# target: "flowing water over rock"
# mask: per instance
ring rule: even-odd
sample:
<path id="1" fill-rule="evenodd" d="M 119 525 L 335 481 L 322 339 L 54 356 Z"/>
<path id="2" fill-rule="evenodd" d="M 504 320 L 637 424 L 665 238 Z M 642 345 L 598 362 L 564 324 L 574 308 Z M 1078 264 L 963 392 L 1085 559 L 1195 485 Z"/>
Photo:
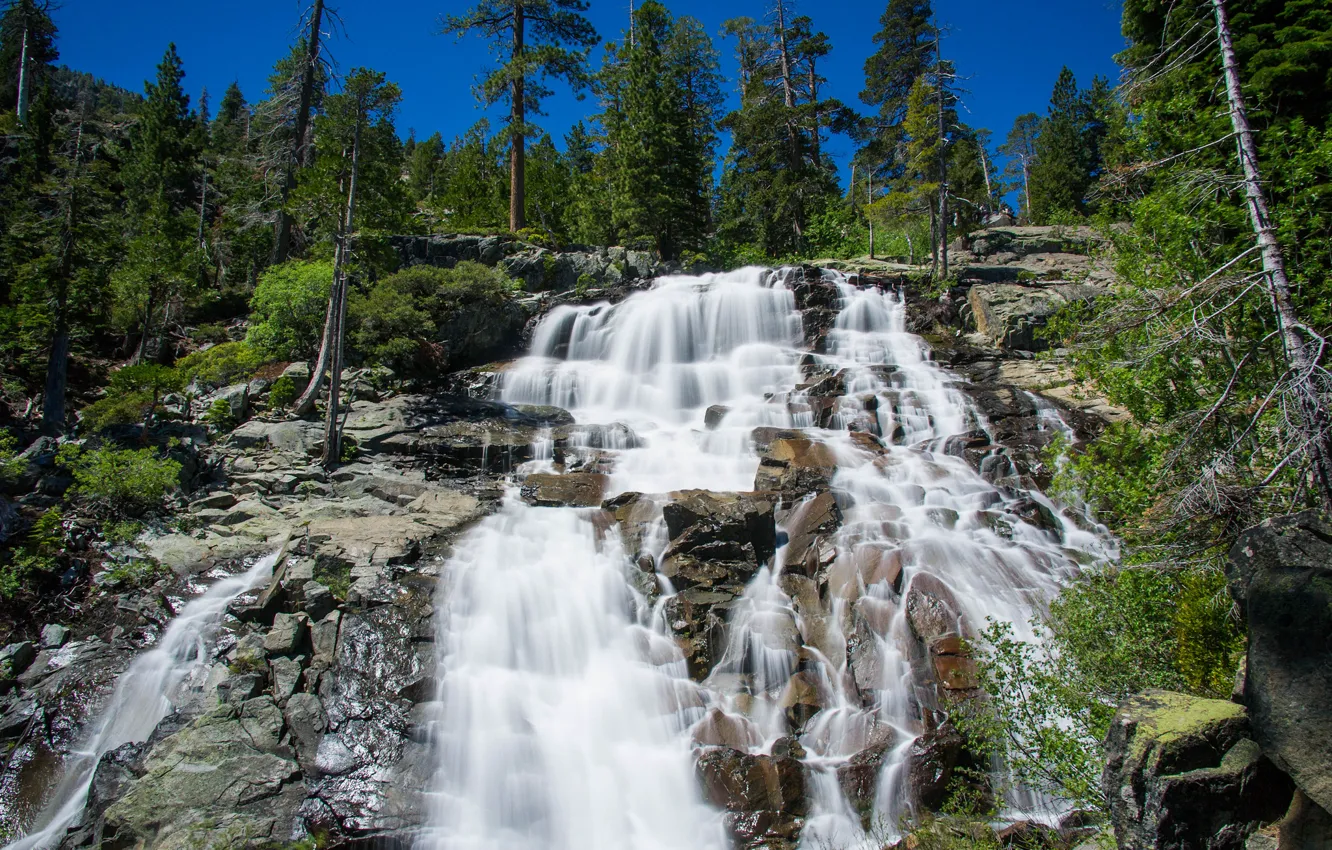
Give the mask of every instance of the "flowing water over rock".
<path id="1" fill-rule="evenodd" d="M 962 745 L 947 711 L 978 692 L 968 645 L 991 619 L 1013 622 L 1019 637 L 1031 637 L 1028 619 L 1080 566 L 1115 554 L 1100 535 L 1082 530 L 1038 492 L 954 377 L 930 362 L 925 343 L 905 331 L 905 307 L 897 295 L 832 279 L 818 283 L 838 318 L 809 353 L 799 303 L 812 286 L 791 274 L 748 269 L 724 275 L 668 278 L 616 305 L 560 307 L 542 320 L 530 355 L 503 374 L 500 394 L 508 404 L 566 407 L 577 421 L 564 441 L 538 440 L 525 484 L 459 545 L 442 576 L 438 617 L 439 691 L 431 726 L 437 771 L 420 848 L 605 850 L 724 847 L 729 833 L 748 845 L 844 847 L 895 836 L 903 819 L 939 804 Z"/>
<path id="2" fill-rule="evenodd" d="M 126 744 L 146 742 L 165 716 L 198 698 L 211 664 L 210 643 L 229 605 L 240 595 L 255 588 L 270 576 L 279 557 L 278 553 L 260 559 L 244 574 L 221 578 L 198 597 L 189 601 L 172 621 L 156 646 L 137 658 L 119 678 L 110 701 L 95 720 L 82 745 L 66 761 L 63 778 L 34 828 L 27 836 L 10 845 L 6 850 L 41 850 L 58 845 L 83 813 L 96 768 L 103 756 Z"/>

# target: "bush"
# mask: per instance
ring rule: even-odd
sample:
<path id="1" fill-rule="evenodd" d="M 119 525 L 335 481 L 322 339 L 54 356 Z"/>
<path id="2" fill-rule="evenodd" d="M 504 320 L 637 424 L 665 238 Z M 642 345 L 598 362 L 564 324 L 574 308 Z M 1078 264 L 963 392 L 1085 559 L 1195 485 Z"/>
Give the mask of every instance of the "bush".
<path id="1" fill-rule="evenodd" d="M 18 458 L 17 441 L 15 437 L 6 431 L 0 430 L 0 484 L 8 484 L 18 479 L 23 474 L 25 463 Z"/>
<path id="2" fill-rule="evenodd" d="M 185 379 L 179 371 L 156 364 L 140 364 L 124 367 L 111 375 L 106 396 L 83 410 L 83 422 L 91 431 L 96 432 L 112 426 L 142 424 L 146 427 L 151 424 L 163 395 L 181 390 Z"/>
<path id="3" fill-rule="evenodd" d="M 269 362 L 260 352 L 246 342 L 227 342 L 190 354 L 176 363 L 176 368 L 186 384 L 196 383 L 211 387 L 221 387 L 247 380 L 254 375 L 256 371 Z"/>
<path id="4" fill-rule="evenodd" d="M 264 355 L 275 360 L 308 360 L 313 358 L 319 345 L 326 316 L 333 275 L 333 263 L 325 261 L 304 262 L 294 261 L 271 267 L 260 278 L 251 301 L 252 316 L 246 342 Z"/>
<path id="5" fill-rule="evenodd" d="M 299 396 L 300 389 L 292 377 L 284 375 L 274 379 L 269 391 L 268 404 L 270 409 L 275 410 L 284 409 L 290 406 Z"/>
<path id="6" fill-rule="evenodd" d="M 403 372 L 437 372 L 446 366 L 456 369 L 473 362 L 484 362 L 500 350 L 521 326 L 523 315 L 513 302 L 514 283 L 500 271 L 466 260 L 450 270 L 421 266 L 408 269 L 379 281 L 364 294 L 353 294 L 349 304 L 349 323 L 355 348 L 365 360 Z"/>
<path id="7" fill-rule="evenodd" d="M 64 547 L 65 534 L 63 515 L 59 509 L 53 508 L 48 510 L 36 521 L 21 545 L 12 554 L 10 562 L 0 566 L 0 598 L 12 599 L 25 587 L 34 572 L 55 572 L 58 565 L 58 557 Z"/>
<path id="8" fill-rule="evenodd" d="M 219 432 L 230 431 L 238 424 L 232 410 L 231 404 L 227 399 L 219 398 L 214 400 L 209 408 L 202 417 L 203 421 L 212 426 Z"/>
<path id="9" fill-rule="evenodd" d="M 1011 624 L 991 622 L 977 651 L 981 682 L 991 700 L 970 702 L 960 724 L 991 753 L 1005 758 L 1014 775 L 1025 783 L 1083 805 L 1103 806 L 1098 783 L 1103 760 L 1102 743 L 1117 707 L 1131 695 L 1153 688 L 1185 691 L 1213 698 L 1228 696 L 1244 639 L 1231 615 L 1223 575 L 1212 569 L 1191 569 L 1169 572 L 1140 568 L 1127 568 L 1088 574 L 1060 593 L 1043 622 L 1033 624 L 1042 643 L 1025 643 L 1014 638 Z"/>
<path id="10" fill-rule="evenodd" d="M 104 447 L 88 451 L 67 444 L 60 451 L 56 461 L 71 472 L 75 481 L 69 495 L 97 514 L 115 518 L 140 516 L 161 508 L 166 496 L 180 484 L 181 463 L 169 458 L 159 457 L 155 449 L 126 450 Z"/>

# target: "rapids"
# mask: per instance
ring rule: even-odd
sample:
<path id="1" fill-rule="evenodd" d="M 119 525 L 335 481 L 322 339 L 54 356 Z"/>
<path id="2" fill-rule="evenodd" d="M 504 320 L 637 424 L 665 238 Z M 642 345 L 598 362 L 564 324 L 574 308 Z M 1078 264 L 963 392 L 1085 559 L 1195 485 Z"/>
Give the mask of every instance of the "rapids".
<path id="1" fill-rule="evenodd" d="M 990 618 L 1013 623 L 1018 637 L 1033 638 L 1027 621 L 1082 564 L 1114 557 L 1110 541 L 1071 522 L 1041 492 L 1027 491 L 1003 455 L 986 458 L 983 476 L 953 450 L 959 439 L 989 426 L 953 376 L 932 362 L 925 342 L 905 331 L 905 307 L 899 295 L 837 281 L 842 307 L 822 355 L 803 351 L 802 317 L 785 273 L 750 268 L 722 275 L 666 277 L 620 303 L 556 308 L 539 324 L 529 355 L 503 374 L 500 401 L 568 408 L 579 424 L 562 456 L 546 444 L 521 473 L 561 471 L 573 460 L 610 474 L 607 494 L 753 490 L 760 457 L 751 434 L 758 425 L 800 429 L 832 450 L 839 466 L 831 484 L 844 517 L 818 594 L 795 598 L 800 583 L 784 573 L 784 549 L 754 576 L 730 613 L 724 654 L 705 682 L 691 682 L 663 606 L 675 589 L 658 574 L 659 600 L 629 578 L 644 553 L 629 551 L 598 510 L 530 507 L 512 489 L 503 507 L 460 542 L 442 574 L 438 614 L 439 686 L 430 729 L 437 774 L 418 847 L 457 850 L 682 850 L 728 846 L 722 814 L 703 800 L 694 771 L 696 727 L 717 711 L 746 731 L 751 753 L 769 753 L 778 742 L 797 735 L 808 773 L 803 846 L 841 848 L 890 839 L 919 804 L 910 780 L 913 747 L 946 716 L 927 682 L 938 660 L 908 613 L 923 589 L 946 601 L 948 640 L 974 637 Z M 839 781 L 839 770 L 856 754 L 877 746 L 882 764 L 870 813 L 855 810 Z M 824 428 L 818 428 L 803 394 L 806 369 L 837 374 L 846 390 Z M 822 708 L 797 729 L 781 706 L 797 675 L 817 691 Z M 660 517 L 642 547 L 658 564 L 668 541 Z M 801 503 L 778 508 L 782 528 L 800 522 Z M 851 431 L 872 433 L 887 444 L 872 452 Z M 1048 404 L 1040 413 L 1046 427 L 1065 427 Z M 1031 524 L 1032 511 L 1053 521 L 1055 529 Z M 783 640 L 793 629 L 800 636 L 798 651 Z"/>

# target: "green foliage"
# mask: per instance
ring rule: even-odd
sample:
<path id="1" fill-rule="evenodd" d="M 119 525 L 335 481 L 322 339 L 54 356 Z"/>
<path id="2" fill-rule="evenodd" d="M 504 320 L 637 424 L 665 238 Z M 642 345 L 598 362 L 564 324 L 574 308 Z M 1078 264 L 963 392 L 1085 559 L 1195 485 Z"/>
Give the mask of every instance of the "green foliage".
<path id="1" fill-rule="evenodd" d="M 213 401 L 209 408 L 203 415 L 202 420 L 220 432 L 230 431 L 235 428 L 238 423 L 233 413 L 231 404 L 227 399 L 219 398 Z"/>
<path id="2" fill-rule="evenodd" d="M 250 303 L 252 313 L 246 341 L 256 352 L 274 360 L 308 360 L 314 357 L 321 339 L 333 277 L 333 263 L 325 261 L 291 261 L 270 268 L 261 276 Z"/>
<path id="3" fill-rule="evenodd" d="M 154 364 L 141 364 L 124 367 L 111 375 L 106 397 L 85 408 L 82 413 L 85 426 L 94 433 L 113 426 L 138 424 L 151 425 L 163 395 L 180 390 L 184 383 L 183 375 L 177 370 Z"/>
<path id="4" fill-rule="evenodd" d="M 247 380 L 262 366 L 271 361 L 246 342 L 228 342 L 206 348 L 191 354 L 178 361 L 175 368 L 182 376 L 187 384 L 197 383 L 205 386 L 219 387 Z"/>
<path id="5" fill-rule="evenodd" d="M 17 441 L 15 437 L 7 431 L 0 430 L 0 485 L 12 482 L 22 475 L 26 464 L 18 458 Z"/>
<path id="6" fill-rule="evenodd" d="M 72 472 L 74 483 L 69 496 L 94 514 L 114 518 L 138 517 L 161 509 L 168 494 L 179 486 L 182 467 L 178 461 L 160 456 L 155 449 L 124 450 L 106 446 L 86 451 L 71 444 L 61 447 L 56 463 Z"/>
<path id="7" fill-rule="evenodd" d="M 50 508 L 39 517 L 21 543 L 10 554 L 8 562 L 0 562 L 0 599 L 10 600 L 26 589 L 29 582 L 34 573 L 50 573 L 58 570 L 58 559 L 64 548 L 65 541 L 64 516 L 58 508 Z"/>
<path id="8" fill-rule="evenodd" d="M 1033 623 L 1032 640 L 1018 639 L 1011 624 L 990 622 L 976 651 L 982 686 L 992 699 L 972 702 L 959 722 L 980 749 L 1005 759 L 1017 780 L 1084 806 L 1104 806 L 1098 782 L 1103 761 L 1102 743 L 1116 708 L 1129 696 L 1150 688 L 1183 690 L 1214 698 L 1226 697 L 1244 643 L 1225 594 L 1224 577 L 1214 569 L 1193 569 L 1170 572 L 1141 568 L 1089 572 L 1063 592 L 1051 605 L 1046 619 Z"/>
<path id="9" fill-rule="evenodd" d="M 449 270 L 422 266 L 413 267 L 379 281 L 364 294 L 353 293 L 348 309 L 354 347 L 367 362 L 380 364 L 402 373 L 432 373 L 448 362 L 455 368 L 466 360 L 483 360 L 501 346 L 519 318 L 512 301 L 513 283 L 499 271 L 468 260 Z"/>
<path id="10" fill-rule="evenodd" d="M 269 390 L 268 403 L 269 408 L 273 410 L 280 410 L 290 407 L 299 396 L 301 388 L 297 387 L 295 380 L 291 376 L 283 375 L 274 380 Z"/>
<path id="11" fill-rule="evenodd" d="M 1051 491 L 1068 504 L 1086 503 L 1092 506 L 1099 521 L 1114 528 L 1135 543 L 1139 533 L 1151 534 L 1146 521 L 1160 494 L 1157 487 L 1163 448 L 1161 439 L 1131 422 L 1120 422 L 1111 425 L 1080 454 L 1067 455 L 1067 443 L 1058 439 L 1047 449 L 1046 460 L 1056 471 Z M 1056 462 L 1061 455 L 1065 456 L 1063 462 Z"/>
<path id="12" fill-rule="evenodd" d="M 105 584 L 119 588 L 132 587 L 147 587 L 162 578 L 169 577 L 171 573 L 170 569 L 152 560 L 133 558 L 114 564 L 100 580 Z M 131 542 L 135 538 L 131 538 L 123 542 Z"/>
<path id="13" fill-rule="evenodd" d="M 145 528 L 144 523 L 134 520 L 127 520 L 115 522 L 108 522 L 102 526 L 102 536 L 109 543 L 115 545 L 131 543 L 138 538 Z"/>
<path id="14" fill-rule="evenodd" d="M 319 559 L 313 571 L 313 580 L 327 587 L 335 598 L 345 601 L 351 585 L 351 566 L 343 561 Z"/>

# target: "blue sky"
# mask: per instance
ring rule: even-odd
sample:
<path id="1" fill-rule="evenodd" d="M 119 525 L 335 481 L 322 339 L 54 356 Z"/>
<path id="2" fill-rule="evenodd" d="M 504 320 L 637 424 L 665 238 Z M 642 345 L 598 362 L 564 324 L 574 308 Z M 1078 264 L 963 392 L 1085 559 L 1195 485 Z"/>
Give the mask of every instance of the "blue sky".
<path id="1" fill-rule="evenodd" d="M 261 98 L 271 66 L 289 49 L 302 0 L 65 0 L 56 15 L 63 63 L 140 92 L 169 43 L 174 40 L 186 66 L 186 86 L 195 98 L 206 85 L 215 107 L 227 85 L 236 79 L 251 102 Z M 1122 48 L 1119 0 L 935 0 L 939 18 L 949 31 L 943 47 L 964 78 L 966 122 L 990 129 L 1000 142 L 1019 113 L 1044 112 L 1059 69 L 1068 64 L 1084 86 L 1097 74 L 1118 78 L 1112 56 Z M 404 89 L 404 103 L 397 123 L 404 136 L 413 127 L 421 139 L 438 130 L 448 138 L 462 133 L 482 116 L 470 92 L 475 75 L 491 58 L 478 37 L 459 41 L 436 34 L 440 14 L 461 12 L 471 4 L 462 0 L 333 0 L 346 24 L 332 50 L 342 72 L 361 65 L 384 71 Z M 809 15 L 830 38 L 834 49 L 825 67 L 831 94 L 854 106 L 863 87 L 863 67 L 886 0 L 795 0 L 796 12 Z M 726 18 L 762 15 L 767 0 L 665 0 L 672 13 L 697 16 L 714 36 Z M 563 89 L 547 102 L 543 126 L 558 138 L 594 106 L 591 101 L 578 102 Z M 591 0 L 588 15 L 604 39 L 619 38 L 628 18 L 628 0 Z M 733 44 L 717 38 L 727 76 L 734 77 Z M 830 149 L 845 171 L 851 151 L 849 143 L 835 140 Z"/>

